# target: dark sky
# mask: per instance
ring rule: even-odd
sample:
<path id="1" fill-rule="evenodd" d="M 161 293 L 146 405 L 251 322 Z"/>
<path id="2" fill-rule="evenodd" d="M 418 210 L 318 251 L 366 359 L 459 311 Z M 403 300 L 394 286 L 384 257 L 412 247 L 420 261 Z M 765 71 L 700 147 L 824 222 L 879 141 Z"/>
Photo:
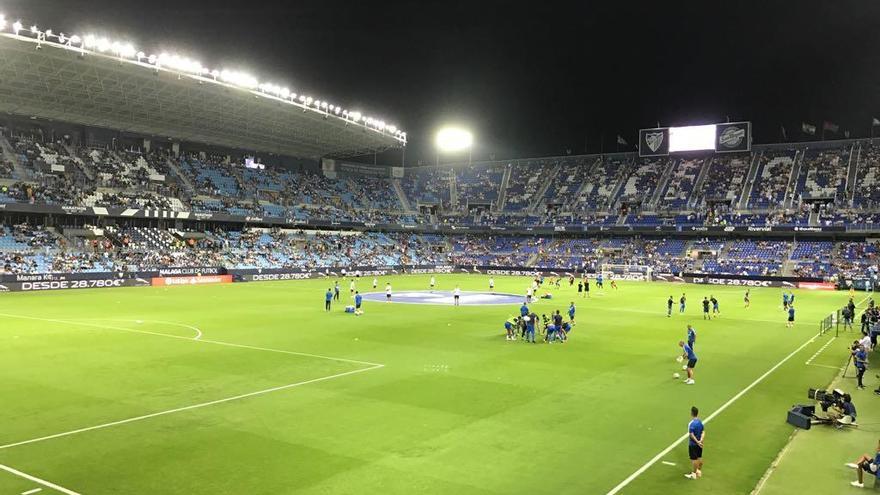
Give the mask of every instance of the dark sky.
<path id="1" fill-rule="evenodd" d="M 799 128 L 802 121 L 820 125 L 824 119 L 838 123 L 855 137 L 868 135 L 872 116 L 880 117 L 880 0 L 741 1 L 557 2 L 548 0 L 528 3 L 471 0 L 371 1 L 312 0 L 280 2 L 198 0 L 156 1 L 97 0 L 87 1 L 6 0 L 2 7 L 7 18 L 71 33 L 95 32 L 130 40 L 147 53 L 173 51 L 196 58 L 209 67 L 246 69 L 262 80 L 289 84 L 292 89 L 385 118 L 408 130 L 407 164 L 434 160 L 432 133 L 440 124 L 457 121 L 473 129 L 477 142 L 473 158 L 534 156 L 614 150 L 617 133 L 633 143 L 639 127 L 719 122 L 727 120 L 753 120 L 756 143 L 781 141 L 780 125 L 785 125 L 789 140 L 805 139 Z M 384 157 L 386 161 L 400 161 L 400 154 Z"/>

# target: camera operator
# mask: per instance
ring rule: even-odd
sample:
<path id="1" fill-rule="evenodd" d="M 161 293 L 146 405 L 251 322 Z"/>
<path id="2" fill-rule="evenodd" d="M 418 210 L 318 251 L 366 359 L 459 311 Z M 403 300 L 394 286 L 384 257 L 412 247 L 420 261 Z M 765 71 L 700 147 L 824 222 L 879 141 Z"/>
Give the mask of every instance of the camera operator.
<path id="1" fill-rule="evenodd" d="M 841 407 L 843 414 L 843 418 L 851 417 L 851 423 L 856 423 L 856 409 L 853 403 L 852 403 L 850 394 L 843 394 L 843 402 Z"/>
<path id="2" fill-rule="evenodd" d="M 832 392 L 816 399 L 820 401 L 821 410 L 827 414 L 827 418 L 820 418 L 830 423 L 847 424 L 854 423 L 856 419 L 856 410 L 850 395 L 838 390 Z"/>

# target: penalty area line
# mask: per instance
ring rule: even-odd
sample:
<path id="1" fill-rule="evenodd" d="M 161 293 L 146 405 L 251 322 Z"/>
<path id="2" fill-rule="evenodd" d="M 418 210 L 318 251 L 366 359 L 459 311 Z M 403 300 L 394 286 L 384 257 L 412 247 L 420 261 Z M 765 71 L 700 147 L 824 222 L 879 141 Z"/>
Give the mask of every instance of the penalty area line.
<path id="1" fill-rule="evenodd" d="M 52 489 L 57 491 L 66 495 L 81 495 L 81 494 L 53 483 L 31 475 L 2 464 L 0 464 L 0 470 L 2 470 L 19 477 Z M 40 489 L 36 489 L 23 493 L 36 493 L 40 491 Z"/>
<path id="2" fill-rule="evenodd" d="M 710 415 L 704 419 L 703 423 L 708 423 L 724 411 L 749 391 L 760 383 L 780 367 L 805 348 L 816 340 L 821 334 L 816 334 L 797 348 L 742 390 L 722 405 Z M 684 434 L 675 440 L 668 446 L 614 487 L 608 491 L 606 495 L 616 495 L 638 477 L 659 461 L 688 438 L 688 434 Z"/>
<path id="3" fill-rule="evenodd" d="M 383 368 L 385 365 L 378 364 L 374 366 L 288 384 L 224 398 L 177 408 L 143 415 L 78 429 L 68 431 L 31 439 L 0 445 L 0 451 L 16 447 L 74 435 L 81 433 L 98 430 L 182 412 L 194 410 L 225 403 L 268 394 L 315 383 Z M 65 492 L 74 495 L 78 495 L 73 492 Z"/>

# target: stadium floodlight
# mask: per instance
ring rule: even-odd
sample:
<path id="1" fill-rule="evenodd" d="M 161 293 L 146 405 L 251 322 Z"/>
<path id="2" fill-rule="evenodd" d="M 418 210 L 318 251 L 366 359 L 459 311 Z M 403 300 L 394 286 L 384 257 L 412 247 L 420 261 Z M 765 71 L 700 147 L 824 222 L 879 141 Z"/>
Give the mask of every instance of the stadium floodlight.
<path id="1" fill-rule="evenodd" d="M 470 149 L 473 143 L 473 136 L 471 132 L 465 129 L 456 127 L 445 127 L 438 131 L 435 138 L 435 144 L 439 152 L 456 152 Z"/>
<path id="2" fill-rule="evenodd" d="M 139 50 L 131 43 L 110 39 L 91 33 L 82 37 L 75 35 L 56 34 L 50 29 L 41 31 L 35 23 L 27 29 L 19 19 L 10 26 L 4 14 L 0 14 L 0 31 L 5 31 L 9 26 L 16 36 L 36 42 L 37 49 L 44 43 L 51 43 L 61 48 L 74 49 L 83 56 L 87 53 L 95 53 L 113 56 L 142 65 L 150 65 L 155 71 L 170 70 L 188 73 L 203 78 L 212 77 L 215 82 L 227 84 L 279 98 L 288 103 L 303 107 L 303 111 L 313 111 L 323 113 L 325 117 L 334 114 L 347 122 L 354 122 L 359 125 L 384 134 L 390 135 L 405 143 L 404 133 L 379 118 L 365 116 L 359 112 L 349 112 L 339 105 L 333 105 L 327 101 L 295 93 L 283 86 L 258 81 L 256 77 L 243 72 L 227 70 L 211 70 L 195 60 L 169 53 L 149 54 Z"/>

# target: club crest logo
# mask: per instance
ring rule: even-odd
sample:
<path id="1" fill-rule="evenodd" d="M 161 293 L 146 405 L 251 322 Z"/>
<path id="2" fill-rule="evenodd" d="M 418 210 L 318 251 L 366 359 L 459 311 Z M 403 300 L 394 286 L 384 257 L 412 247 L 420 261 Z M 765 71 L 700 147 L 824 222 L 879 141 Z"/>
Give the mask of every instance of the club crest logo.
<path id="1" fill-rule="evenodd" d="M 745 138 L 745 129 L 738 127 L 728 127 L 723 131 L 719 137 L 719 144 L 724 147 L 729 148 L 735 148 L 739 147 Z"/>
<path id="2" fill-rule="evenodd" d="M 649 149 L 653 152 L 657 152 L 662 145 L 664 138 L 664 132 L 654 132 L 652 133 L 645 133 L 645 142 Z"/>

